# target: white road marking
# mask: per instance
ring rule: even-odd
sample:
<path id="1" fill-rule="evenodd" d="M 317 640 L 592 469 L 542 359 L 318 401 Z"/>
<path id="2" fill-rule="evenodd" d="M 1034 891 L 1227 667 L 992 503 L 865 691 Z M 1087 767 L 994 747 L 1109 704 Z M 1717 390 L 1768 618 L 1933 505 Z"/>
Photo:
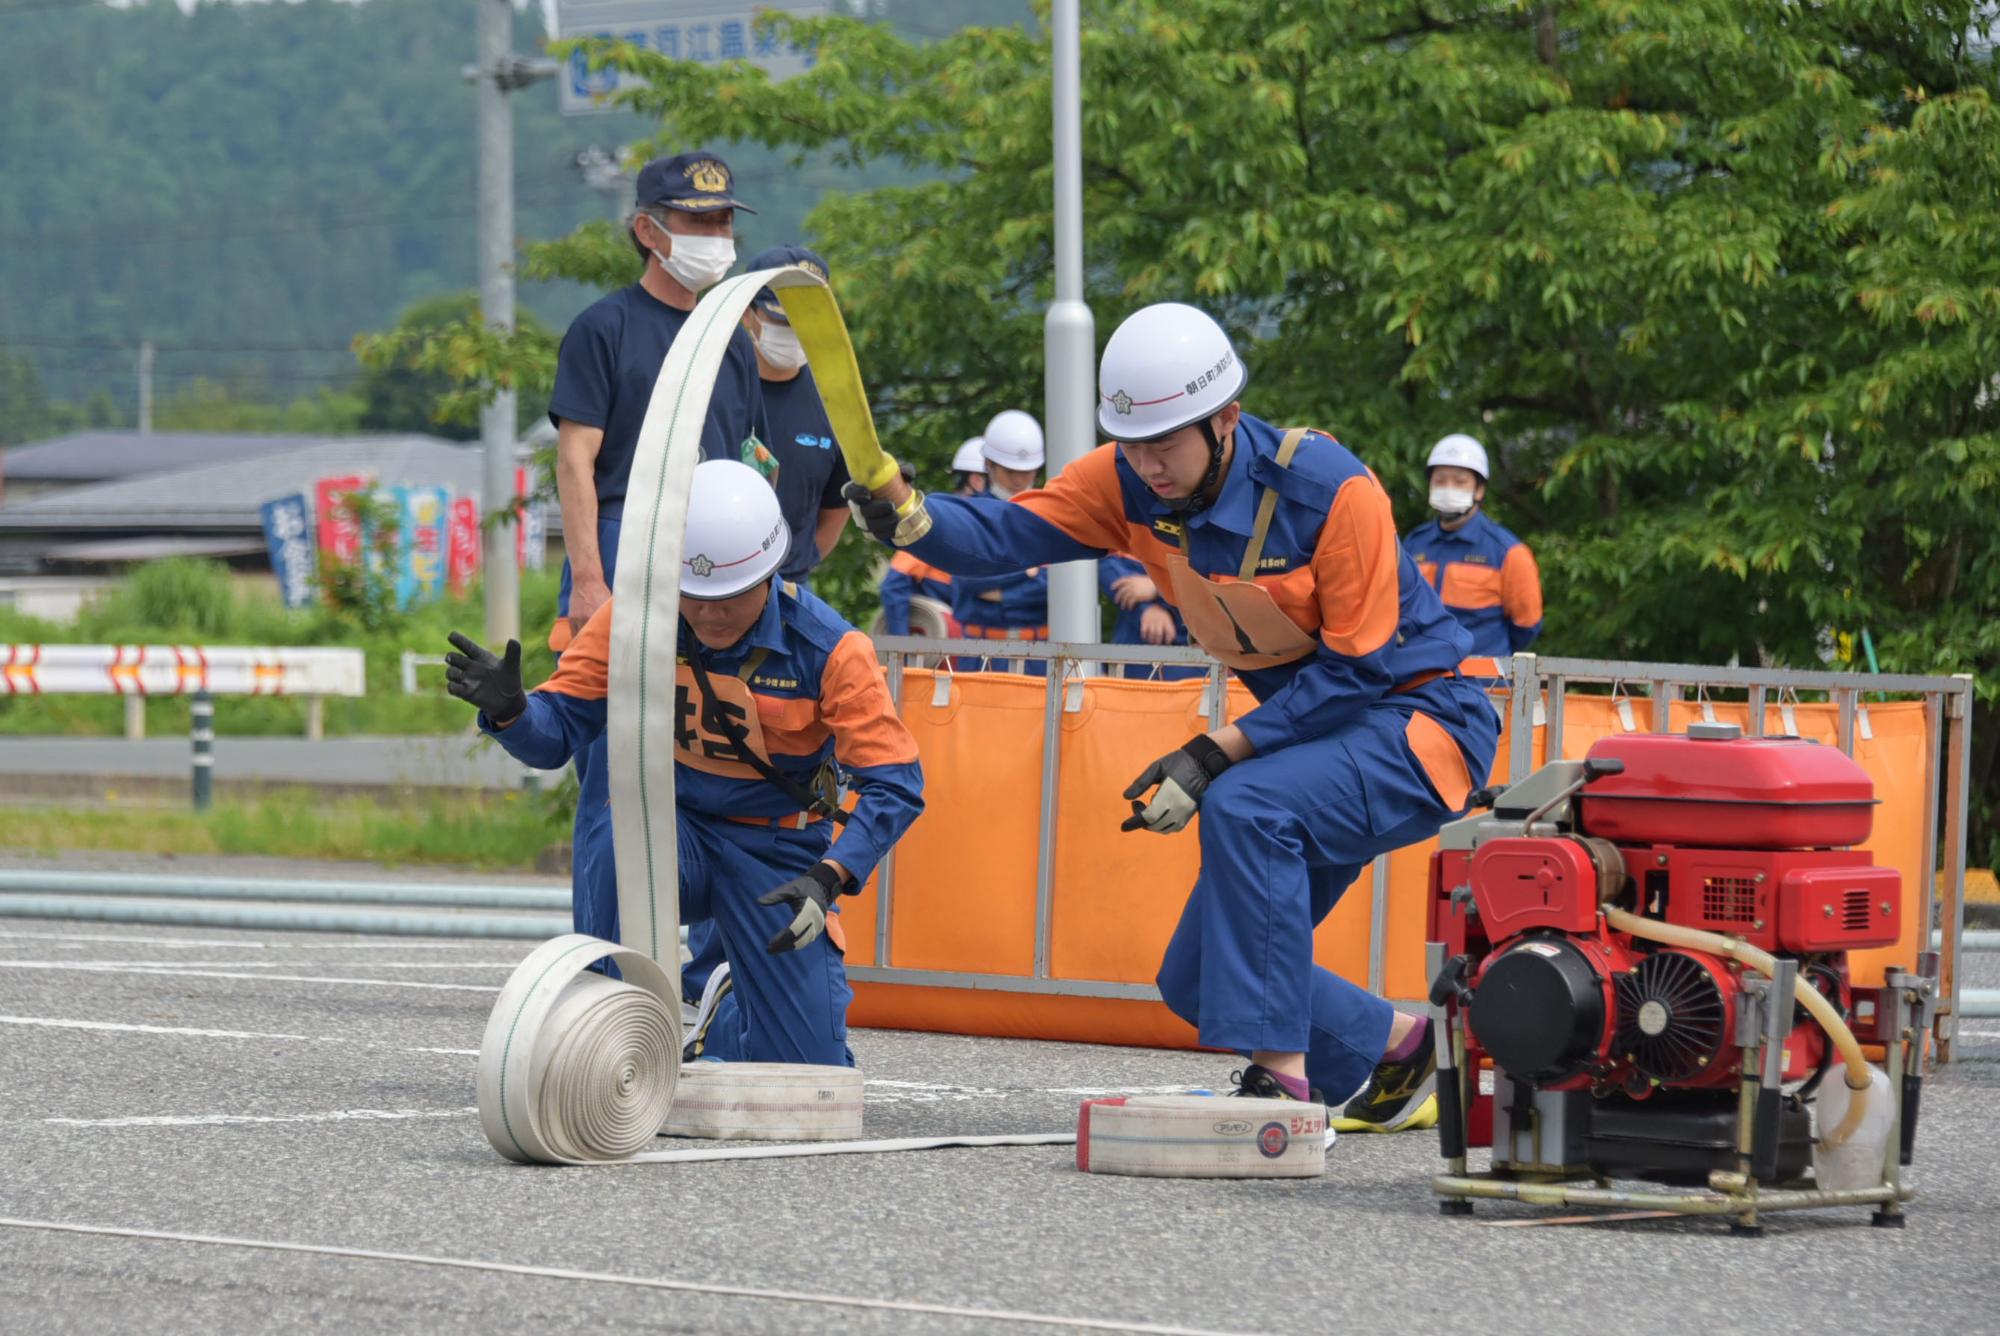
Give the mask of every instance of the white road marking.
<path id="1" fill-rule="evenodd" d="M 0 931 L 0 939 L 13 939 L 70 942 L 111 942 L 183 947 L 237 947 L 246 949 L 355 950 L 491 950 L 491 943 L 482 941 L 444 942 L 410 942 L 392 938 L 331 942 L 266 942 L 251 940 L 196 938 L 172 938 L 134 935 L 86 934 L 16 931 Z"/>
<path id="2" fill-rule="evenodd" d="M 246 1040 L 277 1040 L 312 1043 L 343 1044 L 413 1053 L 478 1057 L 479 1050 L 390 1044 L 368 1040 L 329 1036 L 310 1036 L 278 1032 L 252 1032 L 203 1028 L 108 1022 L 77 1019 L 0 1015 L 0 1024 L 117 1033 L 168 1035 Z"/>
<path id="3" fill-rule="evenodd" d="M 219 1126 L 282 1123 L 313 1123 L 355 1121 L 390 1121 L 414 1119 L 455 1118 L 478 1113 L 477 1105 L 458 1109 L 442 1110 L 399 1109 L 395 1110 L 358 1109 L 281 1115 L 220 1114 L 193 1115 L 133 1116 L 99 1119 L 45 1118 L 44 1123 L 73 1127 L 114 1128 Z"/>
<path id="4" fill-rule="evenodd" d="M 74 960 L 40 961 L 0 958 L 0 963 L 30 968 L 39 966 L 49 968 L 114 970 L 126 968 L 169 970 L 180 972 L 203 969 L 269 970 L 299 967 L 306 962 L 260 961 L 149 960 L 145 959 L 117 960 Z M 454 961 L 350 961 L 345 963 L 351 968 L 395 970 L 514 969 L 520 962 Z"/>
<path id="5" fill-rule="evenodd" d="M 50 970 L 95 973 L 123 973 L 182 978 L 204 978 L 275 981 L 495 993 L 502 991 L 498 986 L 319 976 L 306 976 L 158 967 L 104 966 L 80 963 L 70 963 L 0 960 L 0 969 Z"/>
<path id="6" fill-rule="evenodd" d="M 388 1262 L 707 1295 L 1044 1326 L 1084 1330 L 1141 1333 L 1145 1336 L 1229 1336 L 1212 1330 L 984 1308 L 707 1283 L 385 1251 L 0 1217 L 0 1227 L 280 1252 L 380 1262 Z"/>
<path id="7" fill-rule="evenodd" d="M 311 1036 L 271 1032 L 257 1032 L 105 1022 L 84 1020 L 0 1015 L 0 1024 L 95 1031 L 176 1035 L 217 1038 L 281 1040 L 311 1042 Z"/>

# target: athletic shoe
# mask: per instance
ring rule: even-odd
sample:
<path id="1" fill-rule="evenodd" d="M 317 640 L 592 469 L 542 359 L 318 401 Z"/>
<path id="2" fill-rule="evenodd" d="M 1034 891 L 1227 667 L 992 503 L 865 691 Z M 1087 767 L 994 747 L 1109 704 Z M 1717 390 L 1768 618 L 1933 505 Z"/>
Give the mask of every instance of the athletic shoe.
<path id="1" fill-rule="evenodd" d="M 1386 1133 L 1434 1127 L 1437 1120 L 1435 1046 L 1428 1034 L 1417 1052 L 1402 1061 L 1378 1063 L 1368 1083 L 1347 1103 L 1341 1114 L 1329 1121 L 1334 1130 Z"/>
<path id="2" fill-rule="evenodd" d="M 1244 1069 L 1231 1073 L 1231 1080 L 1236 1088 L 1226 1097 L 1240 1097 L 1278 1099 L 1298 1101 L 1298 1097 L 1290 1092 L 1268 1069 L 1254 1063 Z M 1320 1092 L 1312 1090 L 1312 1102 L 1322 1102 Z"/>
<path id="3" fill-rule="evenodd" d="M 683 1063 L 692 1062 L 701 1058 L 705 1050 L 707 1037 L 722 999 L 732 991 L 733 987 L 729 964 L 725 961 L 716 968 L 707 981 L 691 1024 L 687 1024 L 684 1031 Z M 684 1016 L 687 1005 L 683 1002 Z"/>

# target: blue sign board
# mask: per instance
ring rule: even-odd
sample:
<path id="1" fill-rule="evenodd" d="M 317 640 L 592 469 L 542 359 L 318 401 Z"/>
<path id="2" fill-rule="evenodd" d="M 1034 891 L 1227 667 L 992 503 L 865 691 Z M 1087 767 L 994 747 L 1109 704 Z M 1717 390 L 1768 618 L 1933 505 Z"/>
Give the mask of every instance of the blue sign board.
<path id="1" fill-rule="evenodd" d="M 278 581 L 285 606 L 294 609 L 308 604 L 313 600 L 315 579 L 315 551 L 311 540 L 309 503 L 303 494 L 294 494 L 263 503 L 260 512 L 272 569 Z"/>

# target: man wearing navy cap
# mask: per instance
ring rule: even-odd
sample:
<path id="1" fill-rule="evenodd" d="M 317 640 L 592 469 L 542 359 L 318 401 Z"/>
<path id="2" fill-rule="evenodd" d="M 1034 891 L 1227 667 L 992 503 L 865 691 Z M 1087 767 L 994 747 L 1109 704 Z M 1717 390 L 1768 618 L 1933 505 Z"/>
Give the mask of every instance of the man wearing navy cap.
<path id="1" fill-rule="evenodd" d="M 764 288 L 742 320 L 754 342 L 768 429 L 765 439 L 772 458 L 767 475 L 776 490 L 784 516 L 792 532 L 790 553 L 780 572 L 784 579 L 804 586 L 816 565 L 833 549 L 849 517 L 849 508 L 840 491 L 850 478 L 799 339 L 774 291 Z M 749 273 L 795 264 L 825 281 L 829 271 L 820 256 L 803 246 L 781 246 L 762 251 L 748 263 Z"/>
<path id="2" fill-rule="evenodd" d="M 714 153 L 696 151 L 650 161 L 639 173 L 629 236 L 645 267 L 638 281 L 598 299 L 575 319 L 562 340 L 549 414 L 558 431 L 557 481 L 567 553 L 550 647 L 559 652 L 609 597 L 618 551 L 620 518 L 638 433 L 669 349 L 704 291 L 725 276 L 734 263 L 734 214 L 747 207 L 734 196 L 734 180 L 726 163 Z M 600 738 L 575 757 L 580 786 L 573 843 L 573 905 L 576 930 L 610 940 L 617 940 L 616 881 L 608 803 L 606 743 Z M 754 349 L 746 333 L 733 336 L 718 374 L 702 435 L 702 457 L 750 461 L 763 451 L 764 408 Z"/>

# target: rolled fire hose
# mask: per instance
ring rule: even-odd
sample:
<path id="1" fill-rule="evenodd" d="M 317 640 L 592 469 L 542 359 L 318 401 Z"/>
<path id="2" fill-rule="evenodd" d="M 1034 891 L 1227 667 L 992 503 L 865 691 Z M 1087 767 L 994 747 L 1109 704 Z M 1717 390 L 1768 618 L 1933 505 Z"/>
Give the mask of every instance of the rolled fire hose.
<path id="1" fill-rule="evenodd" d="M 765 286 L 775 289 L 805 348 L 852 476 L 874 488 L 897 476 L 897 465 L 880 448 L 844 323 L 824 281 L 794 266 L 727 279 L 702 299 L 668 353 L 637 436 L 621 533 L 609 658 L 607 726 L 621 944 L 571 933 L 534 950 L 503 986 L 482 1041 L 477 1082 L 482 1127 L 497 1151 L 515 1161 L 559 1164 L 686 1159 L 686 1152 L 646 1152 L 655 1135 L 674 1128 L 691 1135 L 819 1140 L 860 1132 L 860 1073 L 843 1068 L 725 1064 L 687 1077 L 695 1097 L 679 1122 L 672 1122 L 682 1049 L 679 986 L 678 855 L 674 785 L 675 674 L 658 668 L 673 663 L 678 633 L 679 576 L 690 486 L 716 375 L 745 310 Z M 799 1154 L 960 1144 L 1048 1144 L 1043 1138 L 945 1138 L 804 1147 Z M 615 960 L 623 982 L 589 971 L 594 960 Z"/>
<path id="2" fill-rule="evenodd" d="M 1828 1148 L 1842 1146 L 1862 1123 L 1873 1081 L 1872 1070 L 1852 1032 L 1833 1005 L 1803 976 L 1795 984 L 1795 998 L 1824 1030 L 1841 1055 L 1845 1069 L 1845 1083 L 1853 1094 L 1844 1117 L 1835 1129 L 1822 1131 L 1818 1142 Z M 1608 925 L 1632 936 L 1727 956 L 1769 978 L 1776 975 L 1776 963 L 1771 955 L 1736 938 L 1644 918 L 1607 905 L 1603 910 Z"/>

